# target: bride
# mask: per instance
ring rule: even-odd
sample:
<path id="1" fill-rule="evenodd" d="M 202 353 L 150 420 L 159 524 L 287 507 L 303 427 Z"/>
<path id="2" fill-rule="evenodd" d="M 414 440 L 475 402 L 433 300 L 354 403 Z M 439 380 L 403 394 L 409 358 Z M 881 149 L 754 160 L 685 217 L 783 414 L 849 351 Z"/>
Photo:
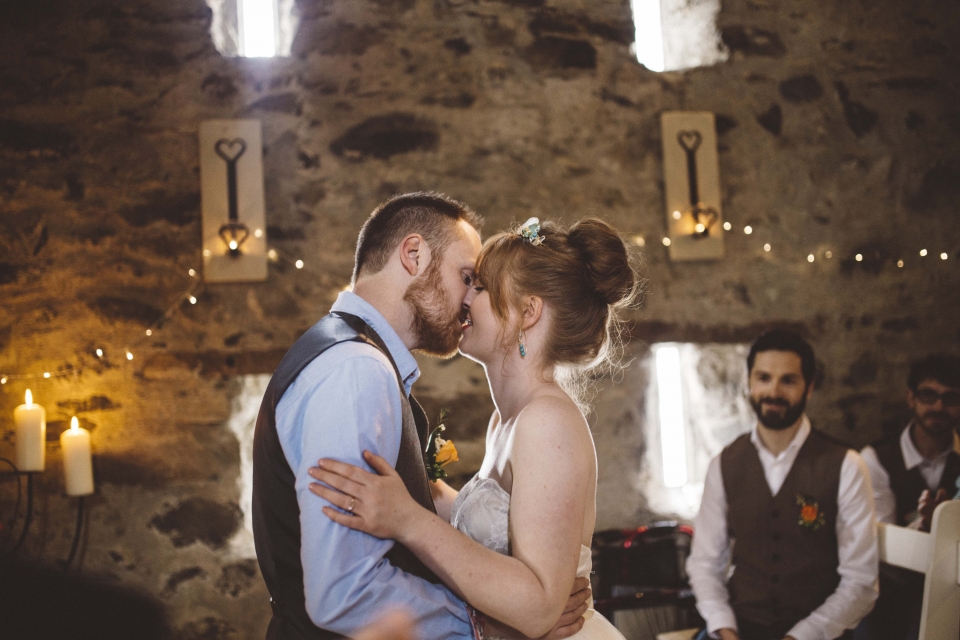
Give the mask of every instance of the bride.
<path id="1" fill-rule="evenodd" d="M 495 407 L 487 430 L 485 459 L 477 475 L 458 493 L 440 480 L 434 488 L 438 516 L 421 507 L 409 496 L 398 474 L 384 459 L 365 451 L 364 458 L 378 474 L 332 460 L 322 460 L 310 473 L 318 482 L 310 490 L 339 508 L 324 507 L 324 514 L 342 525 L 403 544 L 477 612 L 478 626 L 486 637 L 506 633 L 496 626 L 495 619 L 532 638 L 547 633 L 561 615 L 575 578 L 590 575 L 590 546 L 596 518 L 597 460 L 591 433 L 574 394 L 576 377 L 608 362 L 618 310 L 632 302 L 638 287 L 625 247 L 613 227 L 597 219 L 582 220 L 567 230 L 532 219 L 516 232 L 499 234 L 486 241 L 477 263 L 477 293 L 464 322 L 460 352 L 484 366 Z M 606 619 L 590 610 L 576 639 L 622 640 L 622 636 Z"/>

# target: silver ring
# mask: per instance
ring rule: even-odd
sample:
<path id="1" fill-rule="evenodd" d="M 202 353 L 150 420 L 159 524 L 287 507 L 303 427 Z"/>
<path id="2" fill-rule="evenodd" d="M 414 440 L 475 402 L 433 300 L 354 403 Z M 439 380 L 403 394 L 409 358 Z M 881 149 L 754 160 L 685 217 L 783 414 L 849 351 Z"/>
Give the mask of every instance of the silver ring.
<path id="1" fill-rule="evenodd" d="M 356 497 L 351 497 L 351 501 L 349 506 L 346 509 L 346 511 L 352 514 L 355 506 L 356 501 Z"/>

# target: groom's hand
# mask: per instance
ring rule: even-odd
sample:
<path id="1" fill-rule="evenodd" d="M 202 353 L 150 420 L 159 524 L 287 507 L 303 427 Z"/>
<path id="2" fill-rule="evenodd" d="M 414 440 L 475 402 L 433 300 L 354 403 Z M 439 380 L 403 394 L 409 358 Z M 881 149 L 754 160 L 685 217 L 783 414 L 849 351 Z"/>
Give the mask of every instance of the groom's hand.
<path id="1" fill-rule="evenodd" d="M 564 611 L 554 628 L 544 636 L 542 640 L 559 640 L 570 637 L 580 631 L 585 621 L 582 616 L 587 610 L 590 597 L 592 593 L 589 579 L 584 577 L 577 577 L 575 581 Z"/>

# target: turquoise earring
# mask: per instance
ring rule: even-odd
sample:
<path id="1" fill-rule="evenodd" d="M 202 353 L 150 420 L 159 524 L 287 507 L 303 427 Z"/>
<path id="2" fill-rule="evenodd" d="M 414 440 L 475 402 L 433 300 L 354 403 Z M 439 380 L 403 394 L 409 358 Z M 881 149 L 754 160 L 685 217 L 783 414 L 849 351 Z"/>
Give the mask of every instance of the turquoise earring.
<path id="1" fill-rule="evenodd" d="M 526 354 L 526 350 L 523 341 L 523 331 L 521 331 L 519 335 L 519 350 L 521 358 L 525 358 Z"/>

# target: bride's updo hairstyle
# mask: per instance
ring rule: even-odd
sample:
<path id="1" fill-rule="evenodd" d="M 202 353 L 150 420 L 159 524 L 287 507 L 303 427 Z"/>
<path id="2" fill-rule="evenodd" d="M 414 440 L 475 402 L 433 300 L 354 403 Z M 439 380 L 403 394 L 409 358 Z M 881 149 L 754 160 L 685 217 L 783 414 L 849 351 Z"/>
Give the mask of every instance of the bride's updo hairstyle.
<path id="1" fill-rule="evenodd" d="M 625 245 L 614 228 L 602 220 L 589 218 L 577 222 L 566 231 L 550 221 L 540 226 L 541 244 L 536 245 L 525 239 L 516 231 L 497 234 L 486 242 L 478 258 L 477 273 L 480 281 L 489 294 L 492 310 L 505 323 L 511 309 L 519 309 L 524 296 L 539 296 L 550 309 L 551 322 L 544 353 L 537 354 L 546 370 L 560 368 L 582 373 L 611 362 L 611 356 L 619 350 L 620 312 L 634 302 L 640 287 Z M 519 328 L 505 327 L 505 341 L 516 342 Z"/>

